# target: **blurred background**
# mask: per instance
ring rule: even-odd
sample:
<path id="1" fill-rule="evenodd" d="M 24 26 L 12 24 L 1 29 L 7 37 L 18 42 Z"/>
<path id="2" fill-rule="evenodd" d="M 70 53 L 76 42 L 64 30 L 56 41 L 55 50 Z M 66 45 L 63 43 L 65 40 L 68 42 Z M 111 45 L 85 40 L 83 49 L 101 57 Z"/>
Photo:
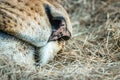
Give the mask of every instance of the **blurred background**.
<path id="1" fill-rule="evenodd" d="M 120 59 L 119 54 L 120 56 L 120 0 L 73 0 L 75 1 L 69 0 L 60 0 L 57 2 L 61 3 L 70 15 L 71 20 L 73 27 L 73 37 L 72 41 L 75 41 L 75 46 L 76 44 L 79 48 L 83 48 L 79 51 L 83 51 L 82 54 L 84 53 L 87 54 L 94 56 L 96 55 L 98 57 L 104 57 L 105 61 L 119 61 Z M 88 50 L 85 49 L 87 48 Z M 81 45 L 83 46 L 80 46 Z M 87 51 L 89 52 L 86 52 Z"/>
<path id="2" fill-rule="evenodd" d="M 62 4 L 69 14 L 70 16 L 73 27 L 73 38 L 68 42 L 67 46 L 64 51 L 63 54 L 67 54 L 65 59 L 73 65 L 79 67 L 75 70 L 77 70 L 77 72 L 74 72 L 75 67 L 72 67 L 73 71 L 72 76 L 74 76 L 75 79 L 86 80 L 120 80 L 120 73 L 119 69 L 120 63 L 120 0 L 60 0 L 62 1 L 58 0 L 57 1 Z M 80 69 L 81 67 L 79 66 L 83 66 L 82 70 Z"/>

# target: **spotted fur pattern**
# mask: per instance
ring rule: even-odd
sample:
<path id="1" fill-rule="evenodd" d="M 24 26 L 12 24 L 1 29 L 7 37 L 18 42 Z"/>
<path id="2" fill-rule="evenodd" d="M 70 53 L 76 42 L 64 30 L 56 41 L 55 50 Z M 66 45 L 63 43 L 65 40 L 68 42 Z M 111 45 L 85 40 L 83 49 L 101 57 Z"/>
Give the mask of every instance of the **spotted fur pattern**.
<path id="1" fill-rule="evenodd" d="M 49 41 L 50 35 L 51 37 L 53 27 L 50 22 L 50 20 L 46 12 L 46 7 L 47 5 L 50 9 L 50 14 L 51 14 L 53 18 L 59 17 L 63 17 L 66 23 L 66 28 L 72 35 L 72 28 L 70 20 L 67 13 L 63 7 L 59 4 L 51 0 L 0 0 L 0 54 L 2 54 L 6 55 L 11 59 L 18 63 L 23 64 L 23 63 L 32 65 L 35 64 L 35 55 L 38 55 L 38 63 L 40 63 L 40 65 L 44 65 L 54 58 L 54 57 L 59 50 L 61 50 L 64 43 L 64 41 L 54 40 L 56 41 Z"/>

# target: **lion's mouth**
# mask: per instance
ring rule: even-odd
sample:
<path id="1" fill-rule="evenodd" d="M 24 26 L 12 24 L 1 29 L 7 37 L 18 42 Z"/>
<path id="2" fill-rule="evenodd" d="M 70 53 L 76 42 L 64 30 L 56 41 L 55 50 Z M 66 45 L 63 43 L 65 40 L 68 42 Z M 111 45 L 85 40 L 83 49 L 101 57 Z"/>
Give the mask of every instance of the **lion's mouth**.
<path id="1" fill-rule="evenodd" d="M 51 25 L 52 27 L 52 33 L 49 39 L 49 41 L 58 40 L 69 40 L 71 36 L 71 33 L 68 31 L 66 22 L 64 17 L 61 16 L 53 17 L 51 13 L 51 9 L 50 9 L 49 5 L 45 5 L 45 9 L 48 17 Z"/>

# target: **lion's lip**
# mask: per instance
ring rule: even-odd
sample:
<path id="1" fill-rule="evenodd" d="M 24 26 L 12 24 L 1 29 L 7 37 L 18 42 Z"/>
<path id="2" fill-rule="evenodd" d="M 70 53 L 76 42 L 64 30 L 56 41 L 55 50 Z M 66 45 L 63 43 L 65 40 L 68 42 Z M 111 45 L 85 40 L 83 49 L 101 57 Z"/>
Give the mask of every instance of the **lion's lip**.
<path id="1" fill-rule="evenodd" d="M 67 26 L 65 20 L 61 20 L 60 27 L 58 29 L 54 29 L 53 28 L 52 33 L 49 40 L 51 41 L 52 40 L 69 40 L 71 36 L 71 33 L 68 31 Z"/>

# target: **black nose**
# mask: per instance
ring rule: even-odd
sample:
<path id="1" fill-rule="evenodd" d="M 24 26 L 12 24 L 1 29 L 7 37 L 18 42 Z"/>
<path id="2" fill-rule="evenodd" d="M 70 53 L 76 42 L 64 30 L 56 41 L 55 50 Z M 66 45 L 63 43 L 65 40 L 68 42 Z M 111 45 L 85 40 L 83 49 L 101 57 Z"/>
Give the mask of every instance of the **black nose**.
<path id="1" fill-rule="evenodd" d="M 52 31 L 52 33 L 50 37 L 50 40 L 69 40 L 71 36 L 71 33 L 68 31 L 66 23 L 64 19 L 60 19 L 62 20 L 59 20 L 60 21 L 58 26 L 58 24 L 57 23 L 58 27 L 57 28 L 53 28 Z M 58 20 L 57 20 L 57 21 L 58 21 Z"/>
<path id="2" fill-rule="evenodd" d="M 65 19 L 63 19 L 65 18 L 61 16 L 53 17 L 52 13 L 51 15 L 51 10 L 49 6 L 50 5 L 45 5 L 45 9 L 50 23 L 52 27 L 52 33 L 49 40 L 69 40 L 71 36 L 71 33 L 68 31 Z"/>

